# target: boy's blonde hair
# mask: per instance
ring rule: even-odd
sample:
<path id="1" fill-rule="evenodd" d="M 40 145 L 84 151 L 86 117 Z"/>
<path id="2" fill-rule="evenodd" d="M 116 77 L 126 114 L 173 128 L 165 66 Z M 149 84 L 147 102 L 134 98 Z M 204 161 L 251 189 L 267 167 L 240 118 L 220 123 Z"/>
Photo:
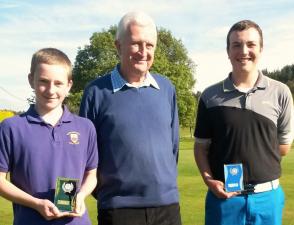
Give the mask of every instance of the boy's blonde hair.
<path id="1" fill-rule="evenodd" d="M 68 79 L 71 80 L 72 80 L 72 67 L 71 62 L 65 53 L 55 48 L 43 48 L 34 53 L 32 57 L 31 64 L 30 72 L 33 77 L 37 66 L 38 65 L 42 63 L 52 65 L 56 64 L 65 66 L 68 70 Z"/>

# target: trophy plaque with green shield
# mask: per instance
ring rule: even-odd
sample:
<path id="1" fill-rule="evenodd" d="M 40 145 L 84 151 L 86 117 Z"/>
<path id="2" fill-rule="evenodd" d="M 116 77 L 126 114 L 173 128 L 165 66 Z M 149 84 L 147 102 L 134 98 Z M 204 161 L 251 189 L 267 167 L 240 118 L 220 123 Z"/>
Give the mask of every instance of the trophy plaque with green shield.
<path id="1" fill-rule="evenodd" d="M 56 181 L 56 185 L 54 203 L 59 210 L 62 211 L 66 211 L 70 212 L 73 211 L 75 204 L 75 199 L 77 190 L 77 186 L 79 182 L 79 179 L 75 179 L 60 177 L 58 177 Z"/>

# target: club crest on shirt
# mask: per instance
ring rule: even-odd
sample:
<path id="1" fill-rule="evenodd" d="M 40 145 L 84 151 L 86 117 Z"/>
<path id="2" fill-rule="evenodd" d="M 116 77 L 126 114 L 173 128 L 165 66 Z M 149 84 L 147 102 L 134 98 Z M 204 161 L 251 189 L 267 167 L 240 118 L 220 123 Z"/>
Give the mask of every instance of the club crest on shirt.
<path id="1" fill-rule="evenodd" d="M 68 135 L 70 140 L 69 139 L 69 144 L 79 144 L 79 138 L 80 134 L 79 132 L 71 131 L 72 132 L 68 132 L 67 135 Z"/>

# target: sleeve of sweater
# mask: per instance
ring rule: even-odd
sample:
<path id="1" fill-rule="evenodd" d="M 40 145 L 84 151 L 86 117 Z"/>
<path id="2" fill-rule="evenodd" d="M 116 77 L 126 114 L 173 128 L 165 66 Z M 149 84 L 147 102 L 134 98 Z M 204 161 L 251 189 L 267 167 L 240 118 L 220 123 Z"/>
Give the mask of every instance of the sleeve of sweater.
<path id="1" fill-rule="evenodd" d="M 95 125 L 95 120 L 96 114 L 94 113 L 96 109 L 97 107 L 98 109 L 98 102 L 100 101 L 95 101 L 96 96 L 94 96 L 94 86 L 88 86 L 84 91 L 81 103 L 80 105 L 79 114 L 82 118 L 83 117 L 90 119 Z"/>
<path id="2" fill-rule="evenodd" d="M 179 124 L 178 111 L 176 97 L 176 92 L 174 86 L 173 88 L 172 106 L 172 121 L 171 125 L 172 133 L 173 151 L 173 153 L 176 159 L 176 161 L 178 161 L 179 143 Z"/>

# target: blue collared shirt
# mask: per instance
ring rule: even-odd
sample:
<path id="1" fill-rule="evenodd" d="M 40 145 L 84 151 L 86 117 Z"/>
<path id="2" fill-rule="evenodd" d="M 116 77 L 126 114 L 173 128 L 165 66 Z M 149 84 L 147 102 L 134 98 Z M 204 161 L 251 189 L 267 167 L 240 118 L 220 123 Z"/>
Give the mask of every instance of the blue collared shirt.
<path id="1" fill-rule="evenodd" d="M 111 73 L 111 79 L 113 90 L 114 93 L 118 91 L 123 87 L 125 86 L 138 88 L 143 87 L 147 87 L 151 86 L 157 89 L 160 89 L 158 84 L 151 74 L 148 72 L 147 71 L 146 77 L 142 84 L 139 85 L 141 86 L 135 86 L 129 83 L 125 80 L 123 78 L 118 70 L 119 66 L 118 64 Z"/>

